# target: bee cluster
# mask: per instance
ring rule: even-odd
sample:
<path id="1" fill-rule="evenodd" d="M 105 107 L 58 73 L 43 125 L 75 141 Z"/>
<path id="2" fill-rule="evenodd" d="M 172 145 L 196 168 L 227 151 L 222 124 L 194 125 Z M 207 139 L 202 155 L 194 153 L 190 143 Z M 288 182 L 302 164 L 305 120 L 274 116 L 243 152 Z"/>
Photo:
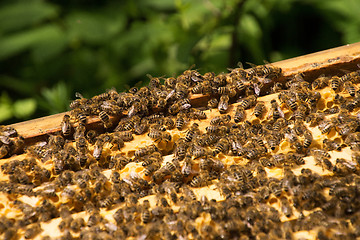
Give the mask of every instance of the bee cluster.
<path id="1" fill-rule="evenodd" d="M 0 159 L 2 158 L 9 157 L 15 154 L 19 154 L 19 153 L 23 152 L 24 144 L 24 138 L 17 133 L 16 129 L 6 126 L 0 126 Z"/>
<path id="2" fill-rule="evenodd" d="M 0 192 L 11 199 L 11 207 L 20 211 L 22 216 L 15 219 L 4 214 L 0 218 L 0 233 L 6 239 L 14 239 L 22 232 L 27 240 L 39 236 L 45 223 L 60 219 L 56 227 L 62 235 L 57 239 L 124 239 L 130 237 L 144 239 L 296 239 L 298 232 L 313 231 L 319 239 L 353 239 L 360 236 L 360 153 L 360 118 L 358 111 L 360 104 L 360 91 L 356 91 L 360 80 L 360 71 L 330 77 L 320 76 L 311 83 L 305 81 L 302 74 L 298 74 L 284 84 L 275 81 L 282 75 L 282 69 L 269 65 L 264 65 L 245 70 L 241 67 L 232 70 L 227 74 L 207 73 L 203 75 L 194 70 L 188 70 L 176 78 L 155 78 L 151 78 L 149 86 L 131 89 L 127 92 L 119 93 L 113 89 L 87 100 L 78 93 L 77 98 L 71 104 L 72 111 L 63 118 L 60 134 L 50 136 L 46 142 L 26 148 L 27 154 L 21 159 L 7 161 L 1 165 L 2 172 L 9 180 L 0 181 Z M 17 152 L 14 142 L 5 138 L 16 137 L 16 130 L 3 127 L 1 131 L 1 147 L 8 148 L 5 157 Z M 199 108 L 193 108 L 193 94 L 209 95 L 209 101 Z M 103 130 L 88 129 L 88 116 L 98 116 L 103 126 Z M 333 159 L 334 153 L 345 150 L 352 152 L 350 159 L 342 158 Z M 136 138 L 148 139 L 145 144 L 139 144 L 135 150 L 129 148 Z M 199 189 L 209 189 L 219 192 L 219 197 L 199 193 Z M 260 98 L 266 84 L 272 84 L 271 95 Z M 316 172 L 305 165 L 312 162 L 326 174 Z M 29 197 L 39 199 L 36 206 L 26 202 Z M 118 122 L 113 121 L 118 115 L 126 115 Z M 270 173 L 281 169 L 281 176 Z M 42 239 L 51 239 L 45 235 Z"/>

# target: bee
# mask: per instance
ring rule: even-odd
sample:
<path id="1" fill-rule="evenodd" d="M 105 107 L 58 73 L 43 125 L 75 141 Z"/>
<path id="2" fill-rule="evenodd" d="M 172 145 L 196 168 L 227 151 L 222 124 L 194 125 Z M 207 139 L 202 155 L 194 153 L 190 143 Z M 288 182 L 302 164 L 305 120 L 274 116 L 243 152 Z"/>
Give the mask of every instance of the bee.
<path id="1" fill-rule="evenodd" d="M 259 160 L 260 164 L 264 167 L 271 168 L 273 167 L 273 165 L 269 159 L 270 158 L 265 157 L 261 157 Z"/>
<path id="2" fill-rule="evenodd" d="M 354 97 L 356 92 L 356 91 L 355 87 L 351 81 L 346 81 L 345 83 L 344 81 L 344 86 L 345 90 L 349 93 L 350 96 Z"/>
<path id="3" fill-rule="evenodd" d="M 93 153 L 93 157 L 97 160 L 99 160 L 101 156 L 103 148 L 103 147 L 105 143 L 103 139 L 98 137 L 95 143 Z"/>
<path id="4" fill-rule="evenodd" d="M 158 148 L 153 144 L 151 145 L 149 145 L 139 149 L 135 151 L 134 155 L 136 158 L 140 158 L 144 156 L 152 153 L 158 151 Z"/>
<path id="5" fill-rule="evenodd" d="M 250 95 L 250 96 L 241 100 L 240 99 L 239 105 L 244 109 L 248 109 L 254 106 L 255 106 L 257 99 L 258 98 L 254 95 Z"/>
<path id="6" fill-rule="evenodd" d="M 271 181 L 269 184 L 269 188 L 272 194 L 273 193 L 276 197 L 280 197 L 280 196 L 282 193 L 282 189 L 279 183 L 275 181 Z"/>
<path id="7" fill-rule="evenodd" d="M 312 90 L 321 89 L 326 88 L 324 87 L 328 86 L 330 78 L 325 76 L 323 73 L 322 75 L 321 75 L 316 79 L 312 82 Z"/>
<path id="8" fill-rule="evenodd" d="M 190 112 L 190 115 L 192 119 L 206 119 L 207 117 L 205 113 L 205 112 L 202 111 L 197 109 L 192 109 L 190 110 L 194 110 Z"/>
<path id="9" fill-rule="evenodd" d="M 78 108 L 84 105 L 87 105 L 88 101 L 88 99 L 84 98 L 81 93 L 76 92 L 75 95 L 76 99 L 70 103 L 70 108 L 73 109 Z"/>
<path id="10" fill-rule="evenodd" d="M 169 107 L 169 113 L 173 115 L 174 115 L 183 110 L 189 109 L 191 107 L 190 100 L 188 98 L 184 98 L 184 99 L 179 100 L 173 104 Z"/>
<path id="11" fill-rule="evenodd" d="M 268 135 L 267 137 L 266 135 L 266 140 L 269 147 L 273 152 L 276 148 L 277 147 L 278 147 L 280 143 L 280 139 L 276 136 L 272 135 Z"/>
<path id="12" fill-rule="evenodd" d="M 219 102 L 217 98 L 212 98 L 208 101 L 207 105 L 208 109 L 210 109 L 217 108 L 218 106 L 218 104 Z"/>
<path id="13" fill-rule="evenodd" d="M 151 211 L 150 213 L 149 209 L 145 208 L 142 210 L 141 217 L 141 219 L 142 223 L 146 224 L 149 223 L 149 222 L 151 218 Z"/>
<path id="14" fill-rule="evenodd" d="M 168 130 L 170 130 L 174 128 L 175 128 L 175 124 L 174 120 L 169 117 L 168 117 L 164 119 L 164 124 Z M 206 116 L 205 117 L 206 119 Z"/>
<path id="15" fill-rule="evenodd" d="M 330 86 L 332 90 L 337 91 L 339 88 L 341 83 L 342 83 L 341 79 L 337 76 L 333 76 L 330 80 Z"/>
<path id="16" fill-rule="evenodd" d="M 334 126 L 332 121 L 330 120 L 324 120 L 320 122 L 318 126 L 318 127 L 322 134 L 328 134 Z"/>
<path id="17" fill-rule="evenodd" d="M 211 182 L 211 180 L 208 180 L 206 176 L 202 175 L 197 175 L 195 176 L 194 176 L 192 180 L 190 182 L 190 186 L 193 187 L 198 188 L 196 187 L 201 187 L 209 185 Z"/>
<path id="18" fill-rule="evenodd" d="M 156 130 L 152 130 L 152 128 L 148 134 L 149 137 L 153 139 L 154 139 L 155 142 L 158 142 L 165 141 L 166 143 L 171 141 L 172 138 L 170 133 L 166 132 L 166 131 L 164 132 Z"/>
<path id="19" fill-rule="evenodd" d="M 31 239 L 37 236 L 42 230 L 40 223 L 36 223 L 31 226 L 27 228 L 24 234 L 25 239 Z"/>
<path id="20" fill-rule="evenodd" d="M 199 132 L 199 125 L 197 123 L 193 123 L 192 125 L 186 133 L 185 138 L 184 138 L 186 142 L 191 142 L 195 135 L 197 135 Z"/>
<path id="21" fill-rule="evenodd" d="M 338 143 L 332 140 L 328 139 L 324 139 L 323 142 L 323 148 L 328 151 L 336 150 L 337 151 L 341 151 L 341 145 Z"/>
<path id="22" fill-rule="evenodd" d="M 70 116 L 67 114 L 65 114 L 61 123 L 61 131 L 64 136 L 69 136 L 71 132 Z"/>
<path id="23" fill-rule="evenodd" d="M 134 139 L 133 135 L 131 131 L 120 131 L 122 132 L 117 132 L 113 133 L 118 137 L 121 138 L 124 142 L 128 142 L 133 140 Z"/>
<path id="24" fill-rule="evenodd" d="M 215 150 L 213 152 L 213 156 L 217 156 L 216 155 L 221 152 L 223 153 L 225 153 L 229 150 L 230 144 L 229 146 L 229 142 L 226 138 L 222 138 L 216 143 L 215 148 Z"/>
<path id="25" fill-rule="evenodd" d="M 355 122 L 354 121 L 350 122 L 339 125 L 336 126 L 337 129 L 339 134 L 343 136 L 346 136 L 354 132 L 358 126 L 359 125 Z"/>
<path id="26" fill-rule="evenodd" d="M 304 139 L 303 146 L 305 149 L 309 148 L 313 140 L 313 137 L 311 131 L 307 130 L 305 131 L 304 132 Z"/>
<path id="27" fill-rule="evenodd" d="M 229 104 L 229 96 L 227 95 L 222 95 L 220 98 L 218 106 L 218 109 L 220 113 L 224 113 L 228 110 Z"/>
<path id="28" fill-rule="evenodd" d="M 185 114 L 183 113 L 179 113 L 177 116 L 175 123 L 175 125 L 178 130 L 182 130 L 182 129 L 185 124 Z"/>
<path id="29" fill-rule="evenodd" d="M 274 154 L 271 158 L 271 163 L 276 167 L 280 167 L 286 164 L 286 156 L 284 154 L 280 153 L 281 154 Z"/>
<path id="30" fill-rule="evenodd" d="M 87 116 L 88 116 L 87 112 L 80 110 L 78 111 L 76 111 L 75 114 L 76 114 L 75 117 L 78 124 L 81 124 L 86 125 L 87 121 Z"/>
<path id="31" fill-rule="evenodd" d="M 288 218 L 292 216 L 293 215 L 293 211 L 287 198 L 286 197 L 282 197 L 280 200 L 281 206 L 281 210 L 284 215 Z"/>
<path id="32" fill-rule="evenodd" d="M 282 69 L 278 67 L 272 66 L 272 65 L 267 63 L 267 65 L 257 66 L 256 72 L 257 76 L 261 76 L 265 78 L 274 79 L 276 79 L 282 76 Z"/>
<path id="33" fill-rule="evenodd" d="M 229 115 L 221 115 L 223 116 L 218 116 L 212 119 L 210 122 L 211 125 L 224 125 L 230 122 L 231 118 L 231 116 Z"/>
<path id="34" fill-rule="evenodd" d="M 7 145 L 1 145 L 0 148 L 0 159 L 3 158 L 8 155 L 10 151 L 10 147 Z"/>
<path id="35" fill-rule="evenodd" d="M 295 111 L 297 110 L 298 106 L 298 104 L 295 98 L 289 97 L 286 101 L 286 105 L 290 110 L 294 112 Z"/>
<path id="36" fill-rule="evenodd" d="M 246 85 L 242 79 L 237 79 L 239 80 L 235 81 L 235 86 L 236 88 L 239 92 L 244 90 L 246 87 Z"/>
<path id="37" fill-rule="evenodd" d="M 332 170 L 333 170 L 334 173 L 336 173 L 341 176 L 344 176 L 351 173 L 355 173 L 357 170 L 357 164 L 353 162 L 348 161 L 345 159 L 341 158 L 337 158 L 336 161 L 336 163 Z"/>
<path id="38" fill-rule="evenodd" d="M 237 123 L 243 121 L 245 118 L 246 117 L 244 108 L 242 106 L 238 105 L 237 106 L 235 112 L 234 119 L 235 123 Z"/>
<path id="39" fill-rule="evenodd" d="M 264 102 L 260 101 L 258 102 L 257 102 L 254 108 L 254 114 L 257 118 L 261 118 L 262 116 L 266 110 L 266 108 Z"/>
<path id="40" fill-rule="evenodd" d="M 148 130 L 148 125 L 146 121 L 141 121 L 143 122 L 136 122 L 134 125 L 134 132 L 136 135 L 140 135 L 144 133 Z"/>
<path id="41" fill-rule="evenodd" d="M 331 158 L 331 155 L 327 152 L 325 150 L 319 149 L 311 149 L 310 151 L 311 155 L 315 157 L 315 158 L 317 157 L 321 157 L 329 159 Z"/>
<path id="42" fill-rule="evenodd" d="M 165 78 L 165 86 L 168 88 L 174 89 L 176 84 L 176 78 L 172 77 L 168 77 L 170 78 Z"/>
<path id="43" fill-rule="evenodd" d="M 279 118 L 284 118 L 284 114 L 280 107 L 279 106 L 279 105 L 275 99 L 272 99 L 270 103 L 271 103 L 271 111 L 269 112 L 272 116 L 273 119 L 276 120 Z"/>
<path id="44" fill-rule="evenodd" d="M 148 165 L 146 166 L 144 171 L 144 175 L 146 176 L 150 176 L 152 174 L 160 168 L 160 164 L 158 163 L 154 163 L 150 165 Z"/>

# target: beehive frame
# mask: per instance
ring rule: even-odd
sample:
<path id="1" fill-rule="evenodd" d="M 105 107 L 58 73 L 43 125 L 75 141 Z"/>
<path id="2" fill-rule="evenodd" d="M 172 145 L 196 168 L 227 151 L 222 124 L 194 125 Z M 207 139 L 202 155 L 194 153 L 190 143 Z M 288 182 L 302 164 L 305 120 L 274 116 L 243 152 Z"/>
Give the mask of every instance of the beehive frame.
<path id="1" fill-rule="evenodd" d="M 356 70 L 357 66 L 360 62 L 360 43 L 353 44 L 341 47 L 299 57 L 274 63 L 273 66 L 282 68 L 284 73 L 282 78 L 278 81 L 284 81 L 289 78 L 300 72 L 304 73 L 306 81 L 311 81 L 323 73 L 331 75 L 339 73 L 339 69 Z M 59 132 L 60 130 L 59 126 L 64 113 L 54 115 L 21 123 L 10 125 L 17 130 L 20 135 L 24 136 L 27 144 L 31 144 L 46 137 L 47 135 Z M 44 230 L 44 235 L 51 234 L 51 229 L 61 220 L 55 219 L 47 223 L 41 225 Z M 199 95 L 195 95 L 191 97 L 192 106 L 201 105 L 203 102 L 207 100 L 207 96 Z M 94 117 L 88 120 L 89 127 L 94 128 L 102 128 L 102 125 L 97 117 Z M 203 125 L 218 114 L 216 110 L 212 112 L 207 112 L 208 116 L 207 120 L 203 122 Z M 312 168 L 320 168 L 315 166 L 314 162 L 309 160 L 307 163 L 307 167 Z M 201 191 L 215 192 L 213 188 L 209 187 L 210 188 L 200 190 L 196 193 L 201 195 Z M 275 96 L 264 96 L 262 101 L 268 101 Z M 135 144 L 126 145 L 127 151 L 136 146 Z M 12 159 L 16 159 L 20 157 L 18 156 L 3 160 L 8 161 Z M 80 217 L 86 215 L 83 213 L 75 214 Z M 118 118 L 113 118 L 112 121 L 118 121 L 120 117 Z M 114 213 L 116 209 L 110 211 L 110 213 Z M 172 134 L 176 134 L 176 130 L 174 130 Z M 139 138 L 134 141 L 140 141 L 140 136 Z M 297 236 L 301 237 L 303 233 L 302 233 Z M 223 199 L 220 195 L 218 199 Z M 312 234 L 308 235 L 303 235 L 308 237 Z"/>

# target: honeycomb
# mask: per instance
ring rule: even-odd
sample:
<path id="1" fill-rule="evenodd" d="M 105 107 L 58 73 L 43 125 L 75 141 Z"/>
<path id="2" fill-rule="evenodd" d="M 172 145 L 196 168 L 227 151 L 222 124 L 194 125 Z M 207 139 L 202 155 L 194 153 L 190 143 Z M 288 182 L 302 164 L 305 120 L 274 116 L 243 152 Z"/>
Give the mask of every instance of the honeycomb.
<path id="1" fill-rule="evenodd" d="M 71 104 L 72 111 L 64 116 L 60 133 L 49 136 L 47 140 L 25 148 L 25 153 L 20 154 L 24 146 L 23 137 L 16 135 L 16 129 L 1 127 L 1 148 L 7 149 L 2 156 L 0 182 L 0 234 L 5 239 L 244 239 L 353 239 L 359 237 L 360 205 L 359 148 L 360 144 L 359 125 L 360 96 L 358 90 L 360 79 L 360 71 L 347 73 L 342 76 L 320 76 L 311 83 L 305 81 L 300 73 L 281 85 L 277 80 L 282 74 L 281 68 L 265 65 L 246 70 L 237 68 L 226 74 L 207 73 L 203 75 L 194 70 L 188 70 L 176 78 L 152 78 L 148 87 L 134 88 L 125 93 L 118 93 L 113 89 L 87 100 L 79 94 Z M 94 130 L 88 128 L 87 121 L 94 115 L 101 120 L 103 128 Z M 198 95 L 207 95 L 209 100 L 198 107 L 191 101 Z M 118 123 L 112 116 L 125 115 Z"/>

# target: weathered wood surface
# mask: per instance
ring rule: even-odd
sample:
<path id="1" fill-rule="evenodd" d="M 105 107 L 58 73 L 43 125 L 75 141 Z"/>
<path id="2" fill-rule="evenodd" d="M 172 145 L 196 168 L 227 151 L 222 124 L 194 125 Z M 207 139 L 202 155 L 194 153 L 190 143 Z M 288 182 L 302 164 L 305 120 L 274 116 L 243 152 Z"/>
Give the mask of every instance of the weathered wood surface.
<path id="1" fill-rule="evenodd" d="M 303 72 L 306 80 L 311 81 L 321 74 L 327 74 L 331 75 L 338 74 L 345 74 L 340 70 L 346 70 L 350 71 L 358 69 L 358 64 L 360 64 L 360 42 L 343 46 L 314 53 L 289 59 L 273 63 L 272 65 L 283 69 L 283 76 L 278 81 L 285 81 L 298 73 Z M 65 113 L 61 113 L 53 115 L 9 125 L 17 129 L 18 133 L 24 137 L 27 144 L 29 144 L 43 139 L 49 134 L 53 134 L 60 131 L 60 124 Z M 199 94 L 191 96 L 191 101 L 193 105 L 198 106 L 200 102 L 205 102 L 209 97 Z M 88 128 L 97 128 L 101 126 L 99 118 L 95 117 L 88 118 Z M 111 117 L 114 122 L 119 120 L 119 116 L 118 118 Z"/>

